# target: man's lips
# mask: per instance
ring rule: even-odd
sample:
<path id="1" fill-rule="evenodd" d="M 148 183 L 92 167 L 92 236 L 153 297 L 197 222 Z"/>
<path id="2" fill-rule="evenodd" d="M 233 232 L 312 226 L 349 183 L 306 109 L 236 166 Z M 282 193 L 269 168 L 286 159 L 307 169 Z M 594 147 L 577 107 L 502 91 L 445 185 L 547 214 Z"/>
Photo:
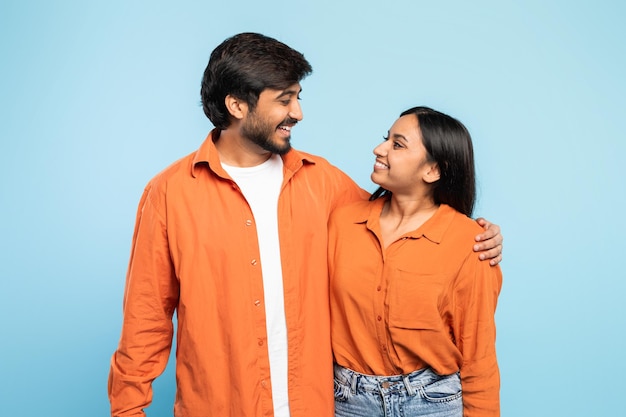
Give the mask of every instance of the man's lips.
<path id="1" fill-rule="evenodd" d="M 285 131 L 289 133 L 293 127 L 294 126 L 298 123 L 298 120 L 289 118 L 287 118 L 276 128 Z"/>

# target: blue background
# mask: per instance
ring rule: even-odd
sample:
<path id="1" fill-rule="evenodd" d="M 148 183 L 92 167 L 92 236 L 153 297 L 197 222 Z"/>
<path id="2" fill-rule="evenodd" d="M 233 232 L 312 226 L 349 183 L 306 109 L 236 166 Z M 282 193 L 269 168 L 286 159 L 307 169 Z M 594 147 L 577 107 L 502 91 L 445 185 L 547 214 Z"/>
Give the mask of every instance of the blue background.
<path id="1" fill-rule="evenodd" d="M 199 83 L 211 50 L 227 37 L 242 31 L 258 31 L 279 39 L 306 54 L 315 72 L 302 83 L 305 119 L 294 131 L 294 146 L 327 157 L 371 192 L 372 151 L 402 110 L 422 103 L 460 118 L 474 136 L 479 179 L 479 203 L 476 213 L 501 225 L 505 236 L 504 285 L 497 314 L 499 359 L 502 377 L 502 415 L 511 417 L 615 415 L 621 413 L 626 345 L 626 275 L 623 270 L 625 222 L 624 114 L 626 110 L 626 3 L 617 1 L 328 1 L 167 2 L 163 1 L 53 1 L 3 0 L 0 6 L 0 269 L 1 273 L 0 414 L 20 416 L 108 416 L 106 389 L 109 361 L 119 337 L 123 288 L 136 207 L 145 182 L 167 165 L 197 148 L 211 127 L 199 104 Z M 149 416 L 170 416 L 174 393 L 173 367 L 155 382 L 155 401 L 148 411 Z"/>

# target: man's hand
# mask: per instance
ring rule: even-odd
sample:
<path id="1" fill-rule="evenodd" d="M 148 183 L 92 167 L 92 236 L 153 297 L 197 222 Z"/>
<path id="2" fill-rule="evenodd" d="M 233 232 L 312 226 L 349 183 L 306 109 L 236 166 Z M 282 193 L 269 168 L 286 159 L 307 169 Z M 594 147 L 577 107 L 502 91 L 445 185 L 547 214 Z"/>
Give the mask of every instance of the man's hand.
<path id="1" fill-rule="evenodd" d="M 475 240 L 480 243 L 475 244 L 473 248 L 475 252 L 480 252 L 479 257 L 480 260 L 489 260 L 490 265 L 494 266 L 502 261 L 503 238 L 500 232 L 500 226 L 491 223 L 482 217 L 475 220 L 486 230 L 484 232 L 476 236 Z"/>

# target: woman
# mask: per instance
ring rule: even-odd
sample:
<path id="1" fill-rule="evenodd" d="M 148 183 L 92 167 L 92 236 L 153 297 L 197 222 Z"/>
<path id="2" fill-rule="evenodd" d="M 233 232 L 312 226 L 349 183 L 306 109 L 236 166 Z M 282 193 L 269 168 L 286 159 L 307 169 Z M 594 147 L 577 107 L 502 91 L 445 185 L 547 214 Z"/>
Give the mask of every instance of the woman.
<path id="1" fill-rule="evenodd" d="M 371 178 L 380 187 L 368 201 L 341 208 L 334 212 L 329 223 L 329 263 L 331 282 L 332 341 L 335 360 L 335 403 L 337 416 L 499 416 L 499 372 L 496 358 L 494 314 L 502 280 L 500 268 L 480 261 L 471 246 L 472 237 L 480 231 L 480 226 L 470 218 L 475 202 L 475 176 L 471 138 L 465 127 L 456 119 L 426 107 L 416 107 L 403 112 L 391 128 L 384 142 L 374 149 L 376 160 Z"/>

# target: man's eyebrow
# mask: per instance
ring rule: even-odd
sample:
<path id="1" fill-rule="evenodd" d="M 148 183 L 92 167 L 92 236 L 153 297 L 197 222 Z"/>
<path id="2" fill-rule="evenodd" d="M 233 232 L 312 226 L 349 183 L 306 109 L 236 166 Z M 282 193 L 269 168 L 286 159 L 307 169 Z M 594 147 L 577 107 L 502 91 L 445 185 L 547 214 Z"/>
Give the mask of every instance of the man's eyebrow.
<path id="1" fill-rule="evenodd" d="M 283 91 L 275 98 L 278 99 L 287 96 L 299 95 L 302 91 L 302 89 L 297 90 L 293 89 L 288 89 Z"/>

